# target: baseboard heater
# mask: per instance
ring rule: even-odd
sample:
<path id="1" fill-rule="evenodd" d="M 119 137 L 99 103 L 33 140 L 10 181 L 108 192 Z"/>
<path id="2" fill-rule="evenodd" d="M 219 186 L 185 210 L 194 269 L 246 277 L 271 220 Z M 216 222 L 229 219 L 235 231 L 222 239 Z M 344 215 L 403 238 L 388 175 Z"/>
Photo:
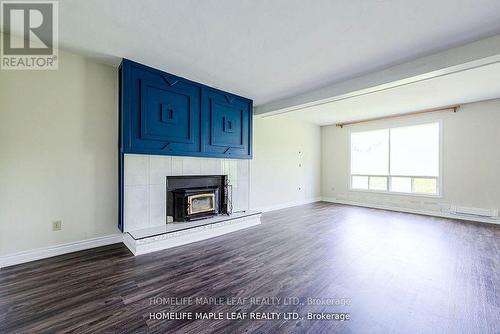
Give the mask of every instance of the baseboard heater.
<path id="1" fill-rule="evenodd" d="M 492 209 L 476 208 L 468 207 L 456 206 L 452 206 L 450 209 L 450 213 L 460 215 L 464 215 L 482 217 L 489 217 L 494 218 L 498 217 L 498 209 Z"/>

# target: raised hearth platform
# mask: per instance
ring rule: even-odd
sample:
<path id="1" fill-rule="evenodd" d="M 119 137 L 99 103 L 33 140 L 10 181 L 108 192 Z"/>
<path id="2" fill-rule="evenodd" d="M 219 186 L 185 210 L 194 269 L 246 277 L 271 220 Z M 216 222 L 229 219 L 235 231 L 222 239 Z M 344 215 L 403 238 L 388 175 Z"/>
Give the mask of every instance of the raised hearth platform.
<path id="1" fill-rule="evenodd" d="M 189 222 L 171 223 L 160 226 L 128 232 L 124 234 L 123 240 L 126 245 L 134 255 L 139 255 L 170 248 L 218 236 L 253 226 L 257 225 L 261 223 L 261 213 L 254 211 L 246 211 L 248 212 L 236 213 L 229 215 L 223 215 L 196 221 Z"/>

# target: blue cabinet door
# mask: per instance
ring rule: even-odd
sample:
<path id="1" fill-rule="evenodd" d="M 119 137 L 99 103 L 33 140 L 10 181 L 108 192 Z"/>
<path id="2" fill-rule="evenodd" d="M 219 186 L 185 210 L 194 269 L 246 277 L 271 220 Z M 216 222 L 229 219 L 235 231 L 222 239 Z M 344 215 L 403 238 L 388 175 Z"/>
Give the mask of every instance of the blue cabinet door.
<path id="1" fill-rule="evenodd" d="M 213 89 L 205 87 L 202 91 L 202 150 L 214 156 L 218 156 L 232 158 L 246 158 L 250 159 L 252 155 L 251 146 L 252 106 L 252 101 L 247 99 Z"/>
<path id="2" fill-rule="evenodd" d="M 201 88 L 191 82 L 139 64 L 124 60 L 122 64 L 122 95 L 123 149 L 124 153 L 163 154 L 186 155 L 194 154 L 201 151 L 200 128 L 200 94 Z"/>

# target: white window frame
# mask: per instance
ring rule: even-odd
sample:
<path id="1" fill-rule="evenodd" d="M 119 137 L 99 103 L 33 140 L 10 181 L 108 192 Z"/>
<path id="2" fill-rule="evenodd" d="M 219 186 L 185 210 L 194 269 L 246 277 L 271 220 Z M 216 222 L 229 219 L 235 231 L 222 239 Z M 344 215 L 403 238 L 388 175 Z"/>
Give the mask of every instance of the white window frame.
<path id="1" fill-rule="evenodd" d="M 429 120 L 416 123 L 406 124 L 399 124 L 355 130 L 349 130 L 348 137 L 348 160 L 349 166 L 348 189 L 353 192 L 376 193 L 390 195 L 398 195 L 422 197 L 441 198 L 443 197 L 443 135 L 442 119 L 439 120 Z M 380 130 L 389 130 L 389 147 L 388 162 L 389 174 L 390 174 L 390 135 L 391 131 L 389 129 L 395 128 L 416 126 L 421 125 L 431 124 L 434 123 L 438 123 L 439 131 L 439 168 L 438 166 L 439 176 L 421 176 L 401 175 L 385 175 L 351 174 L 351 136 L 353 133 L 366 132 Z M 404 177 L 411 178 L 411 188 L 413 188 L 414 179 L 422 178 L 427 179 L 436 179 L 436 184 L 437 190 L 436 194 L 405 192 L 400 192 L 390 191 L 391 181 L 391 177 Z M 360 189 L 352 187 L 352 180 L 353 176 L 368 176 L 368 186 L 370 177 L 386 177 L 387 181 L 386 190 L 382 190 Z"/>

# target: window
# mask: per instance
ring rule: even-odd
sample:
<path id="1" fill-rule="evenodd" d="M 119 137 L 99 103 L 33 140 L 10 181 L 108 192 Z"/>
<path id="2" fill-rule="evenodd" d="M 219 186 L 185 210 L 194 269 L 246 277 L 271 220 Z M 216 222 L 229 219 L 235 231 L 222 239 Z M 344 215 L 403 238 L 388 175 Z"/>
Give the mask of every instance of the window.
<path id="1" fill-rule="evenodd" d="M 430 123 L 421 125 L 351 133 L 351 181 L 350 179 L 351 189 L 387 192 L 436 195 L 440 193 L 439 185 L 440 175 L 440 123 Z"/>

